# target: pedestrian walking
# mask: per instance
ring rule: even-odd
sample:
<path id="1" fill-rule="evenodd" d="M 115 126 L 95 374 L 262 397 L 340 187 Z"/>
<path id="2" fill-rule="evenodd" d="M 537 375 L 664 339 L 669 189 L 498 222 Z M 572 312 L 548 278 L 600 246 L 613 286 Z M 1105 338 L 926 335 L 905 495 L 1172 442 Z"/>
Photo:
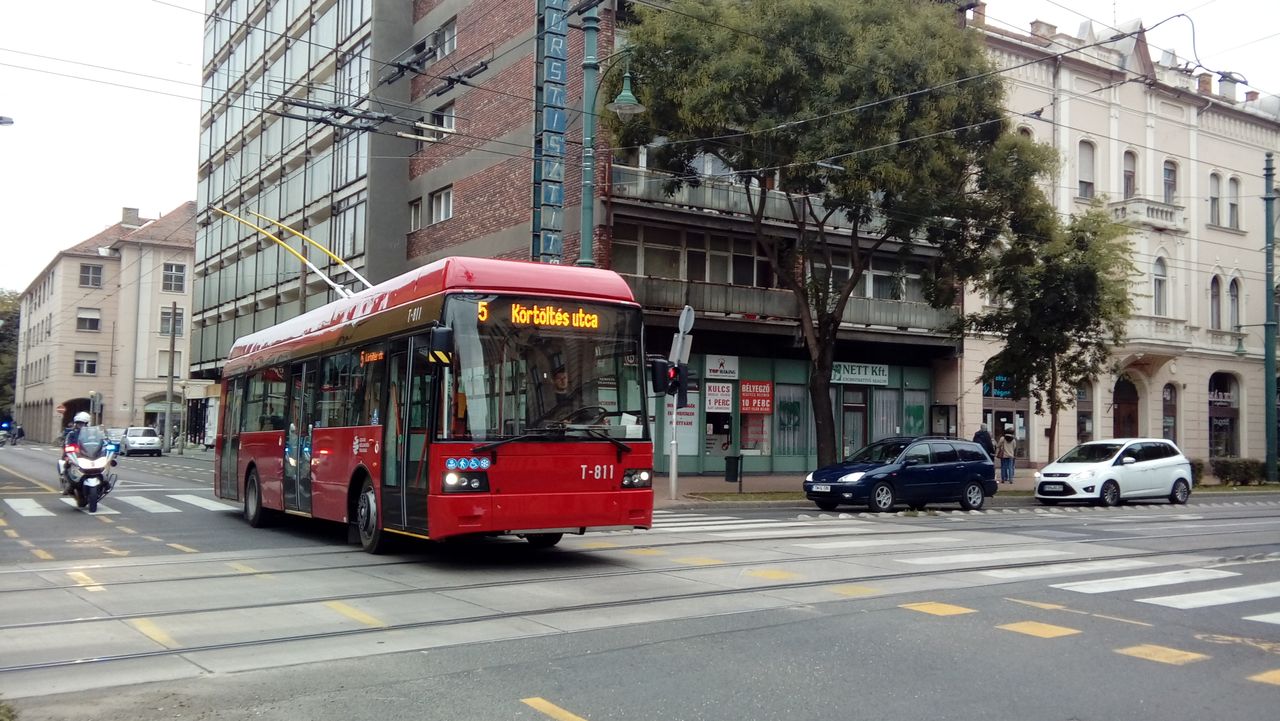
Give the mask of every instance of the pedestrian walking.
<path id="1" fill-rule="evenodd" d="M 1014 475 L 1014 461 L 1016 454 L 1016 441 L 1012 426 L 1006 426 L 1003 435 L 995 442 L 995 453 L 1001 467 L 1001 483 L 1013 483 Z"/>
<path id="2" fill-rule="evenodd" d="M 992 437 L 988 429 L 988 425 L 984 422 L 974 435 L 972 440 L 983 448 L 987 452 L 988 456 L 994 457 L 995 451 Z"/>

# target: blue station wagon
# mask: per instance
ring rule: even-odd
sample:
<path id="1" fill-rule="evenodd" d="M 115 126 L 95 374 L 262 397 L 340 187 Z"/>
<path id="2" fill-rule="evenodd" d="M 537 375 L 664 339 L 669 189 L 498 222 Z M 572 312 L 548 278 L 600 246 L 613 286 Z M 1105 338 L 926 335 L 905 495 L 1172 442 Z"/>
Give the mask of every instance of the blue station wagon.
<path id="1" fill-rule="evenodd" d="M 806 497 L 823 510 L 834 510 L 840 505 L 866 504 L 874 512 L 888 512 L 901 503 L 919 511 L 929 504 L 958 502 L 965 510 L 977 510 L 983 506 L 986 498 L 997 493 L 994 463 L 982 447 L 975 443 L 952 438 L 927 436 L 887 438 L 864 447 L 842 462 L 817 469 L 808 475 L 803 484 Z"/>

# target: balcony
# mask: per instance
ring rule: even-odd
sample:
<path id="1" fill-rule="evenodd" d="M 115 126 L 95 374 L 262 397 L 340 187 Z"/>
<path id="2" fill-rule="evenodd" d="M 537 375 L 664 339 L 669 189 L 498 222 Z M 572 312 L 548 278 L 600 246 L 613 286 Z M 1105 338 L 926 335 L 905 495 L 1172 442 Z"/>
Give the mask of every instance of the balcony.
<path id="1" fill-rule="evenodd" d="M 612 165 L 610 193 L 612 197 L 663 205 L 691 212 L 712 213 L 750 218 L 751 212 L 746 189 L 727 180 L 709 179 L 704 178 L 699 186 L 684 185 L 668 196 L 664 190 L 665 181 L 670 175 L 649 169 L 617 165 Z M 766 196 L 764 219 L 790 224 L 794 222 L 786 194 L 771 190 Z M 829 221 L 829 228 L 852 230 L 852 224 L 836 213 Z M 815 212 L 821 217 L 823 211 L 820 204 L 815 203 Z"/>
<path id="2" fill-rule="evenodd" d="M 793 325 L 799 321 L 798 304 L 792 291 L 660 278 L 623 275 L 638 301 L 646 310 L 677 311 L 687 304 L 702 314 L 716 314 L 766 323 L 770 322 Z M 849 300 L 842 321 L 844 329 L 880 329 L 886 331 L 915 331 L 945 336 L 948 326 L 958 317 L 952 309 L 936 309 L 925 303 L 854 297 Z"/>
<path id="3" fill-rule="evenodd" d="M 1192 335 L 1184 320 L 1164 317 L 1135 315 L 1130 317 L 1126 330 L 1127 344 L 1150 344 L 1187 347 L 1192 343 Z"/>
<path id="4" fill-rule="evenodd" d="M 1131 225 L 1148 227 L 1161 231 L 1179 233 L 1188 232 L 1184 207 L 1144 198 L 1135 197 L 1129 199 L 1111 203 L 1108 205 L 1117 221 Z"/>

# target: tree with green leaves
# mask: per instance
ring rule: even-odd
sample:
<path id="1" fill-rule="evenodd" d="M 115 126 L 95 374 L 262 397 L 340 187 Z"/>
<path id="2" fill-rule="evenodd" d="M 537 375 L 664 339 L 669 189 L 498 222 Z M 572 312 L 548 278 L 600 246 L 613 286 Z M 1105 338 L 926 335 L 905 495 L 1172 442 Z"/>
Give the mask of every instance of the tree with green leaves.
<path id="1" fill-rule="evenodd" d="M 11 421 L 11 415 L 15 400 L 15 390 L 20 318 L 20 293 L 7 290 L 0 290 L 0 419 Z"/>
<path id="2" fill-rule="evenodd" d="M 668 190 L 702 181 L 694 165 L 707 155 L 718 159 L 747 196 L 758 253 L 767 258 L 779 285 L 795 294 L 801 336 L 810 358 L 809 386 L 819 464 L 838 461 L 830 383 L 838 333 L 848 300 L 874 255 L 892 248 L 904 255 L 919 254 L 933 263 L 925 294 L 937 306 L 951 306 L 964 282 L 982 271 L 988 249 L 1005 234 L 1046 235 L 1053 226 L 1053 213 L 1036 182 L 1055 165 L 1053 151 L 1009 132 L 1002 81 L 987 57 L 980 33 L 959 26 L 954 8 L 924 0 L 673 0 L 661 9 L 640 5 L 627 37 L 630 68 L 646 112 L 626 123 L 614 121 L 610 129 L 621 145 L 651 144 L 650 166 L 671 172 Z M 790 209 L 792 228 L 786 234 L 766 223 L 765 206 L 772 193 L 781 195 Z M 833 218 L 854 231 L 833 230 Z"/>
<path id="3" fill-rule="evenodd" d="M 1127 227 L 1115 221 L 1098 201 L 1087 213 L 1072 217 L 1066 227 L 1047 238 L 1020 238 L 993 259 L 990 274 L 979 284 L 998 304 L 985 311 L 966 316 L 961 323 L 967 331 L 1003 335 L 1004 346 L 986 362 L 981 378 L 990 383 L 997 375 L 1012 379 L 1015 397 L 1033 397 L 1037 414 L 1049 413 L 1049 458 L 1055 458 L 1059 411 L 1074 405 L 1077 386 L 1096 378 L 1111 363 L 1111 349 L 1123 342 L 1126 324 L 1132 308 L 1128 285 L 1136 270 L 1132 261 Z"/>

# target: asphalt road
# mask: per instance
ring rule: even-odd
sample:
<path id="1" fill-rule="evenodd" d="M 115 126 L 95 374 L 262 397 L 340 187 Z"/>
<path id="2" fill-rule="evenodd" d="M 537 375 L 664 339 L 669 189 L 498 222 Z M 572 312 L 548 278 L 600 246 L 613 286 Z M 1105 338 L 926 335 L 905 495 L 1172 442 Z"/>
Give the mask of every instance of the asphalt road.
<path id="1" fill-rule="evenodd" d="M 51 477 L 51 453 L 0 453 L 0 519 L 6 523 L 0 545 L 0 689 L 24 719 L 175 719 L 674 719 L 1253 719 L 1270 717 L 1280 697 L 1280 501 L 1201 498 L 1197 505 L 1145 504 L 1108 510 L 1008 508 L 921 516 L 826 514 L 799 508 L 682 510 L 659 513 L 653 531 L 567 538 L 557 549 L 540 552 L 506 541 L 414 545 L 374 558 L 345 543 L 341 529 L 300 523 L 269 531 L 251 530 L 231 511 L 208 510 L 181 498 L 211 496 L 198 459 L 130 459 L 120 467 L 127 484 L 108 503 L 118 514 L 93 517 L 19 487 Z M 57 543 L 57 532 L 87 527 L 130 555 L 109 555 L 97 544 Z M 8 501 L 28 497 L 56 511 L 53 516 L 21 516 Z M 169 512 L 122 500 L 131 494 L 177 509 Z"/>

